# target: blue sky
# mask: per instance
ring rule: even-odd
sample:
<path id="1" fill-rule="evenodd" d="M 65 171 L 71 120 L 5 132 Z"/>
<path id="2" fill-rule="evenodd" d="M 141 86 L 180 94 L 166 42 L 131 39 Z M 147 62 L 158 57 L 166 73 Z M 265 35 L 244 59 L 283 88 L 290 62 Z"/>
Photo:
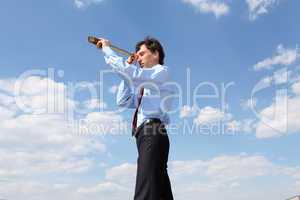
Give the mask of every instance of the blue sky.
<path id="1" fill-rule="evenodd" d="M 273 199 L 283 199 L 300 193 L 300 164 L 298 147 L 300 127 L 297 120 L 300 116 L 300 52 L 298 48 L 300 28 L 298 24 L 300 2 L 288 0 L 243 0 L 239 1 L 205 0 L 126 1 L 108 0 L 85 0 L 21 1 L 12 0 L 1 2 L 0 13 L 1 36 L 0 61 L 1 70 L 0 79 L 0 155 L 0 198 L 11 199 L 74 199 L 83 200 L 96 198 L 108 200 L 119 199 L 132 199 L 137 155 L 134 139 L 130 137 L 130 131 L 121 129 L 130 125 L 131 111 L 119 111 L 115 104 L 115 88 L 120 80 L 113 74 L 105 75 L 103 80 L 98 79 L 101 71 L 111 69 L 105 63 L 101 52 L 87 42 L 87 36 L 93 35 L 110 39 L 112 43 L 133 52 L 135 43 L 148 35 L 158 38 L 166 49 L 166 61 L 174 80 L 182 90 L 180 103 L 177 98 L 174 104 L 177 111 L 171 115 L 172 123 L 169 130 L 171 145 L 169 160 L 169 171 L 175 199 L 229 199 L 236 200 L 265 199 L 266 195 Z M 222 93 L 222 85 L 228 86 L 225 96 L 219 95 L 214 98 L 199 98 L 193 102 L 194 95 Z M 206 127 L 216 127 L 223 125 L 225 130 L 199 131 Z M 249 105 L 252 93 L 254 106 Z M 121 125 L 120 130 L 111 128 Z M 19 86 L 20 96 L 16 93 Z M 83 133 L 77 130 L 89 130 Z M 204 83 L 210 85 L 200 87 Z"/>

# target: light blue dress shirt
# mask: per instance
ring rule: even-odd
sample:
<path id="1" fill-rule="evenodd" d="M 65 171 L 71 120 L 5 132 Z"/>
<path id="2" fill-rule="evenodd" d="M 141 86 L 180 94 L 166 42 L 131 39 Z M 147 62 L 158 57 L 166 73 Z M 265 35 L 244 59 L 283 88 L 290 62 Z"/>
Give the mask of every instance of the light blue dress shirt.
<path id="1" fill-rule="evenodd" d="M 144 88 L 144 92 L 138 112 L 137 121 L 138 126 L 145 120 L 151 118 L 158 118 L 167 125 L 170 121 L 168 113 L 171 111 L 172 98 L 174 95 L 174 91 L 171 86 L 172 84 L 169 76 L 168 67 L 163 65 L 158 64 L 150 68 L 141 68 L 133 64 L 129 64 L 125 61 L 123 57 L 118 56 L 111 48 L 106 46 L 102 48 L 104 55 L 105 60 L 121 78 L 121 81 L 118 88 L 116 101 L 118 106 L 123 107 L 132 108 L 136 108 L 138 104 L 138 97 L 140 94 L 140 90 L 142 86 Z"/>

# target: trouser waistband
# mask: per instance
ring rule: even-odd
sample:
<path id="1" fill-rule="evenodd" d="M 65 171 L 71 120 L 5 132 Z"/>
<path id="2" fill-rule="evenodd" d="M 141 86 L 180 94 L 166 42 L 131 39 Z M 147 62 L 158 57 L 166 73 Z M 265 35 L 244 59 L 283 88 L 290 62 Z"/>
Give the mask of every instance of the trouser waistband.
<path id="1" fill-rule="evenodd" d="M 137 137 L 137 136 L 141 130 L 145 128 L 145 129 L 152 128 L 153 128 L 153 127 L 155 123 L 155 129 L 153 129 L 154 134 L 156 132 L 160 133 L 162 132 L 166 133 L 166 131 L 161 131 L 164 130 L 165 130 L 165 126 L 163 122 L 158 118 L 151 118 L 149 119 L 144 120 L 142 124 L 140 124 L 133 135 L 136 137 Z M 157 127 L 157 131 L 155 130 Z"/>

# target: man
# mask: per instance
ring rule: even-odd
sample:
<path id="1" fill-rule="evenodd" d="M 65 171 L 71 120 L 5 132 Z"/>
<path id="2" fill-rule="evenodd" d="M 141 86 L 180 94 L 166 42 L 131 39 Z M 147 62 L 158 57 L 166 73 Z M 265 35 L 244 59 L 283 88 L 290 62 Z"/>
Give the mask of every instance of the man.
<path id="1" fill-rule="evenodd" d="M 136 44 L 136 53 L 130 57 L 124 62 L 122 57 L 118 56 L 110 47 L 111 43 L 106 39 L 100 37 L 97 47 L 103 50 L 106 63 L 110 65 L 122 79 L 117 92 L 117 105 L 122 107 L 133 108 L 135 109 L 132 125 L 132 131 L 135 136 L 138 150 L 137 173 L 134 200 L 173 200 L 171 186 L 167 170 L 167 165 L 169 149 L 169 139 L 164 125 L 169 123 L 168 111 L 170 110 L 172 89 L 170 88 L 170 84 L 166 84 L 169 80 L 168 68 L 164 65 L 164 51 L 162 46 L 159 41 L 154 38 L 148 37 Z M 136 62 L 140 65 L 136 66 Z"/>

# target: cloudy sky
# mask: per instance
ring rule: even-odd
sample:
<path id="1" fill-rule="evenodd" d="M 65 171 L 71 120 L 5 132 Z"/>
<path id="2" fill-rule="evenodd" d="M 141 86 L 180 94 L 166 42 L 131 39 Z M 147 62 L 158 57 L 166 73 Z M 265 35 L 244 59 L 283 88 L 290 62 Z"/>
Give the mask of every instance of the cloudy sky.
<path id="1" fill-rule="evenodd" d="M 101 51 L 87 43 L 87 36 L 92 35 L 109 38 L 112 43 L 133 52 L 135 43 L 148 35 L 158 38 L 166 49 L 166 62 L 171 72 L 176 93 L 168 132 L 171 143 L 169 159 L 169 172 L 175 199 L 244 200 L 261 200 L 268 199 L 281 200 L 300 193 L 300 161 L 299 157 L 300 125 L 300 54 L 299 0 L 163 0 L 139 1 L 95 0 L 77 0 L 27 1 L 10 0 L 1 2 L 0 11 L 0 56 L 0 198 L 11 200 L 34 200 L 67 199 L 82 200 L 99 199 L 108 200 L 133 199 L 137 153 L 135 141 L 130 134 L 130 123 L 132 111 L 117 108 L 115 104 L 116 87 L 120 80 L 105 63 Z"/>

